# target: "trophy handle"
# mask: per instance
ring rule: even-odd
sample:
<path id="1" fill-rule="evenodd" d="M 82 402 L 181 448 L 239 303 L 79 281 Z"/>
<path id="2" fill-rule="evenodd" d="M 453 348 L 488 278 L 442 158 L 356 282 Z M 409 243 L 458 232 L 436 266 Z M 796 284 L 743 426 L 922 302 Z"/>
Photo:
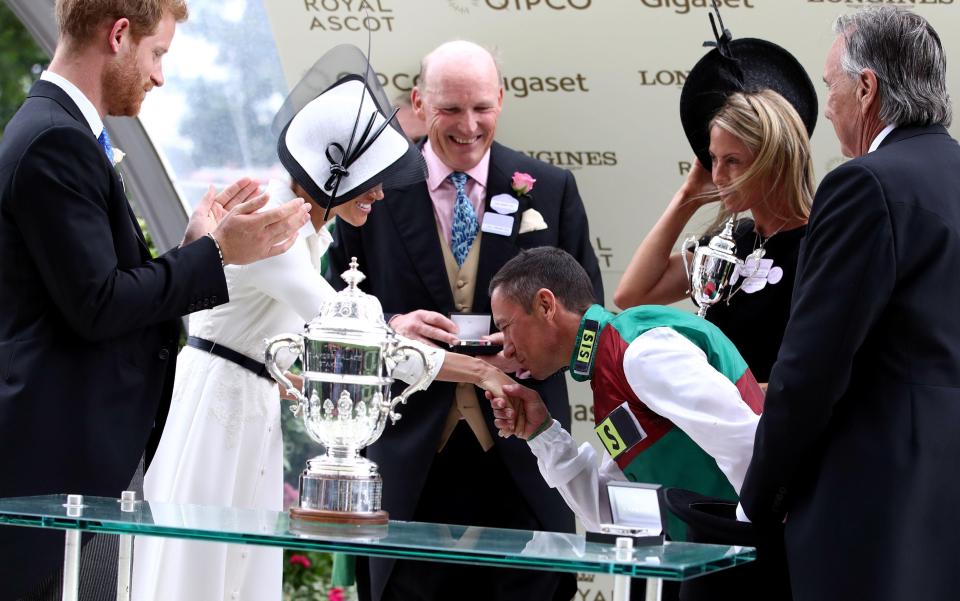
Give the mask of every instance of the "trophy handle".
<path id="1" fill-rule="evenodd" d="M 692 265 L 688 262 L 687 253 L 689 252 L 695 254 L 699 246 L 696 236 L 690 236 L 683 240 L 681 248 L 681 256 L 685 272 L 688 282 L 688 288 L 685 294 L 690 294 L 693 286 L 692 279 Z"/>
<path id="2" fill-rule="evenodd" d="M 419 378 L 405 389 L 389 403 L 389 416 L 393 425 L 401 418 L 401 415 L 393 411 L 399 403 L 406 403 L 408 396 L 416 392 L 425 388 L 428 383 L 431 369 L 426 356 L 421 350 L 411 345 L 403 344 L 395 347 L 391 354 L 392 357 L 402 353 L 406 355 L 408 351 L 419 355 L 422 361 L 423 370 Z"/>
<path id="3" fill-rule="evenodd" d="M 285 389 L 287 393 L 296 398 L 298 402 L 290 407 L 294 415 L 298 415 L 301 408 L 305 410 L 307 406 L 307 400 L 301 391 L 297 390 L 276 364 L 277 351 L 281 349 L 290 349 L 299 357 L 303 351 L 303 340 L 301 336 L 296 335 L 282 334 L 266 340 L 265 365 L 271 376 Z"/>

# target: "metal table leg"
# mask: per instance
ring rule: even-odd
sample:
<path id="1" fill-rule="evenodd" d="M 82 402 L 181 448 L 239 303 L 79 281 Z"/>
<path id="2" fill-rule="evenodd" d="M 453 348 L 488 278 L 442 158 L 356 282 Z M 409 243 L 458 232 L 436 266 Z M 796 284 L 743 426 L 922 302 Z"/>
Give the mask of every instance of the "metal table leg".
<path id="1" fill-rule="evenodd" d="M 62 601 L 79 601 L 79 576 L 81 541 L 81 531 L 76 529 L 66 531 L 65 538 Z M 68 517 L 78 517 L 82 516 L 83 499 L 82 495 L 67 495 L 67 502 L 64 506 Z"/>
<path id="2" fill-rule="evenodd" d="M 622 575 L 618 575 L 614 577 L 614 590 L 613 601 L 629 601 L 631 588 L 631 577 Z M 633 555 L 633 539 L 628 537 L 620 537 L 616 539 L 617 555 L 617 559 L 625 561 L 631 560 Z M 645 601 L 660 601 L 662 593 L 662 579 L 658 578 L 648 578 L 646 581 Z"/>
<path id="3" fill-rule="evenodd" d="M 614 588 L 613 601 L 629 601 L 631 585 L 631 576 L 618 575 L 614 577 Z M 616 540 L 616 550 L 617 560 L 628 561 L 632 559 L 633 553 L 633 539 L 628 537 L 618 537 Z"/>
<path id="4" fill-rule="evenodd" d="M 645 601 L 661 601 L 663 580 L 659 578 L 650 578 L 646 580 L 646 586 Z"/>
<path id="5" fill-rule="evenodd" d="M 133 549 L 133 535 L 118 535 L 119 545 L 117 581 L 117 601 L 130 601 L 131 595 L 131 584 Z M 122 512 L 133 512 L 136 504 L 136 491 L 122 491 L 120 502 L 120 508 Z"/>

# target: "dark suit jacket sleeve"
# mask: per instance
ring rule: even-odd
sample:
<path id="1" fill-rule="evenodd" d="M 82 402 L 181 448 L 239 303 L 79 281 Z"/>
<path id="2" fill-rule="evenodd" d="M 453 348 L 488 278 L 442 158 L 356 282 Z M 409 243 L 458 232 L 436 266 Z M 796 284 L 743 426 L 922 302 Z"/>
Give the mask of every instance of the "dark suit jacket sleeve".
<path id="1" fill-rule="evenodd" d="M 55 304 L 78 335 L 89 340 L 105 339 L 185 314 L 191 304 L 212 306 L 227 301 L 226 284 L 215 246 L 206 238 L 145 263 L 133 265 L 119 264 L 112 227 L 135 227 L 132 222 L 112 224 L 108 214 L 108 202 L 113 174 L 87 132 L 71 127 L 47 129 L 33 141 L 22 157 L 14 175 L 8 207 L 22 232 L 29 252 Z"/>
<path id="2" fill-rule="evenodd" d="M 604 304 L 603 285 L 598 260 L 591 244 L 587 216 L 575 179 L 569 171 L 564 171 L 564 179 L 562 205 L 560 219 L 559 246 L 574 257 L 585 269 L 592 282 L 597 303 Z"/>
<path id="3" fill-rule="evenodd" d="M 790 493 L 815 467 L 836 405 L 847 389 L 856 354 L 892 295 L 896 274 L 893 231 L 885 192 L 872 172 L 858 164 L 843 165 L 826 176 L 818 190 L 799 262 L 791 314 L 777 361 L 771 375 L 763 413 L 756 434 L 753 457 L 740 496 L 747 515 L 755 522 L 781 521 L 790 507 Z"/>

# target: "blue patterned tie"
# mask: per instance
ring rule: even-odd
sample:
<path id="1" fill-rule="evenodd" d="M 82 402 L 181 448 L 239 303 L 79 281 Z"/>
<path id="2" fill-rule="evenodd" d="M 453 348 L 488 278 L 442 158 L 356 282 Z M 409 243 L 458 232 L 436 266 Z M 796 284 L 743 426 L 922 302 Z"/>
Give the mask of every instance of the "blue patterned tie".
<path id="1" fill-rule="evenodd" d="M 452 172 L 449 178 L 456 188 L 456 197 L 453 214 L 451 244 L 453 254 L 458 266 L 462 265 L 476 236 L 478 228 L 478 222 L 476 213 L 465 190 L 465 186 L 468 178 L 467 174 L 460 172 Z"/>
<path id="2" fill-rule="evenodd" d="M 103 149 L 109 161 L 113 164 L 113 150 L 112 145 L 107 131 L 104 127 L 98 139 L 98 142 Z"/>

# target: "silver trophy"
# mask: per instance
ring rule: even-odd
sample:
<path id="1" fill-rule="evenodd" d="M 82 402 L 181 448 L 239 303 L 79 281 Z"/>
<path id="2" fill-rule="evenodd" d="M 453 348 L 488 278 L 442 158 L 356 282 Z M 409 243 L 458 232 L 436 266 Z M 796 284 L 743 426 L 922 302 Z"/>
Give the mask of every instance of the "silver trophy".
<path id="1" fill-rule="evenodd" d="M 302 419 L 309 437 L 324 446 L 324 453 L 310 460 L 300 477 L 299 504 L 289 510 L 293 517 L 312 521 L 363 524 L 387 523 L 387 513 L 381 510 L 382 481 L 375 463 L 359 455 L 362 448 L 375 442 L 383 432 L 388 416 L 393 423 L 401 417 L 393 410 L 410 395 L 423 387 L 429 379 L 430 366 L 424 352 L 401 341 L 383 319 L 382 307 L 376 298 L 361 291 L 357 286 L 364 278 L 354 257 L 342 277 L 348 286 L 322 305 L 318 315 L 306 325 L 304 334 L 282 334 L 267 341 L 265 362 L 270 374 L 298 401 L 290 408 Z M 419 356 L 424 369 L 419 379 L 391 401 L 392 372 L 399 363 L 410 359 L 412 355 Z M 277 355 L 284 349 L 302 358 L 303 390 L 296 389 L 277 364 Z"/>
<path id="2" fill-rule="evenodd" d="M 734 216 L 725 222 L 722 233 L 712 237 L 707 246 L 700 246 L 696 237 L 690 237 L 684 240 L 681 253 L 685 271 L 688 277 L 689 287 L 688 293 L 699 307 L 698 316 L 704 317 L 709 307 L 722 299 L 734 270 L 742 262 L 736 255 L 736 246 L 733 238 Z M 692 264 L 688 264 L 687 252 L 694 252 Z"/>

